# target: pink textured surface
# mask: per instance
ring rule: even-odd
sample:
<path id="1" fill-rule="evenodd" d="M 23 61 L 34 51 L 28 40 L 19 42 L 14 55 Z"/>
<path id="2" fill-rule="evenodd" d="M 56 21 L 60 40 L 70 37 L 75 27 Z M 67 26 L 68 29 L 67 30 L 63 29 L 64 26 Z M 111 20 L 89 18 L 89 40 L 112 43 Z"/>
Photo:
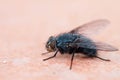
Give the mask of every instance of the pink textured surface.
<path id="1" fill-rule="evenodd" d="M 49 36 L 58 34 L 72 29 L 79 25 L 83 24 L 96 19 L 107 19 L 111 21 L 111 23 L 107 29 L 103 30 L 100 34 L 95 36 L 95 39 L 99 41 L 105 42 L 115 46 L 119 49 L 120 47 L 120 35 L 119 37 L 120 31 L 120 14 L 120 4 L 119 6 L 120 1 L 118 0 L 113 1 L 111 0 L 73 0 L 75 1 L 69 0 L 56 0 L 58 1 L 53 0 L 47 1 L 49 0 L 22 0 L 18 1 L 14 0 L 6 0 L 2 1 L 2 0 L 0 2 L 0 80 L 120 80 L 120 51 L 107 53 L 105 52 L 100 52 L 99 54 L 101 57 L 108 58 L 112 61 L 110 62 L 105 62 L 98 59 L 84 59 L 79 56 L 75 56 L 75 57 L 72 70 L 69 70 L 70 58 L 72 57 L 69 55 L 57 55 L 57 57 L 48 61 L 43 62 L 42 59 L 50 56 L 54 54 L 51 54 L 53 53 L 42 56 L 41 53 L 46 52 L 46 51 L 44 47 L 45 43 Z"/>

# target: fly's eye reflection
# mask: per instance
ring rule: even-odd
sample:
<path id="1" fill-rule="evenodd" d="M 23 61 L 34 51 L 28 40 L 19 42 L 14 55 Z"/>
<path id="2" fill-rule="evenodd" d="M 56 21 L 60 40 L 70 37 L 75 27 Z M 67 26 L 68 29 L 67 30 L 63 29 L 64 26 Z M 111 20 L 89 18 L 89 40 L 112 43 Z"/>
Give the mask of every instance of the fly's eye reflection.
<path id="1" fill-rule="evenodd" d="M 98 56 L 98 51 L 108 51 L 106 52 L 114 51 L 118 51 L 118 49 L 108 44 L 100 42 L 96 42 L 92 40 L 89 38 L 87 38 L 91 36 L 91 34 L 97 34 L 94 32 L 104 28 L 105 27 L 110 23 L 108 20 L 104 19 L 98 19 L 100 20 L 91 21 L 93 22 L 89 22 L 86 24 L 81 25 L 83 26 L 79 26 L 68 32 L 66 32 L 62 34 L 55 36 L 51 36 L 48 40 L 46 44 L 46 48 L 48 52 L 47 53 L 51 52 L 55 52 L 54 55 L 45 59 L 42 60 L 45 61 L 55 57 L 56 56 L 58 52 L 62 54 L 67 54 L 67 53 L 71 55 L 72 56 L 70 65 L 70 69 L 72 69 L 72 65 L 75 53 L 76 54 L 83 54 L 88 57 L 92 58 L 96 58 L 100 59 L 104 61 L 110 61 L 109 59 L 105 59 Z"/>

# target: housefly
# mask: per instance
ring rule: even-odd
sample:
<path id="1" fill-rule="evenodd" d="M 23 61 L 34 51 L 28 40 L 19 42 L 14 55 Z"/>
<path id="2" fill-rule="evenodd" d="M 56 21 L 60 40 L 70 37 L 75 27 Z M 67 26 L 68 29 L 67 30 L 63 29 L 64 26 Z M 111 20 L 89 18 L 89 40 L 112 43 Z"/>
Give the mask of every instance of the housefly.
<path id="1" fill-rule="evenodd" d="M 45 59 L 42 60 L 45 61 L 55 57 L 59 51 L 62 54 L 67 54 L 65 53 L 71 54 L 71 58 L 70 69 L 72 69 L 72 65 L 75 53 L 76 54 L 82 54 L 88 57 L 93 58 L 98 58 L 105 61 L 110 61 L 109 59 L 105 59 L 100 57 L 97 55 L 98 51 L 117 51 L 118 49 L 108 44 L 100 42 L 96 42 L 87 37 L 88 36 L 92 35 L 90 34 L 95 34 L 95 32 L 97 32 L 101 29 L 106 27 L 110 22 L 108 20 L 104 19 L 101 19 L 97 20 L 90 22 L 86 23 L 88 24 L 84 24 L 80 26 L 79 26 L 72 30 L 68 32 L 57 35 L 58 36 L 53 36 L 49 37 L 48 41 L 46 43 L 46 48 L 48 52 L 45 53 L 55 52 L 54 55 Z M 44 52 L 43 54 L 45 54 Z"/>

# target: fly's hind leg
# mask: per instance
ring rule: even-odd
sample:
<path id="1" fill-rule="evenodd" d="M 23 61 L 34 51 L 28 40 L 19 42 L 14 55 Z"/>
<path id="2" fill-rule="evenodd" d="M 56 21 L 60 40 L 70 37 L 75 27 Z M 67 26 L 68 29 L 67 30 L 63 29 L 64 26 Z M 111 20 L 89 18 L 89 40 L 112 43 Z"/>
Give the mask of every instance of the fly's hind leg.
<path id="1" fill-rule="evenodd" d="M 104 61 L 111 61 L 109 59 L 105 59 L 98 56 L 97 55 L 97 51 L 95 50 L 87 50 L 89 49 L 85 50 L 87 53 L 86 55 L 91 58 L 97 58 Z"/>
<path id="2" fill-rule="evenodd" d="M 105 59 L 97 56 L 92 57 L 90 56 L 85 56 L 81 58 L 97 58 L 104 61 L 111 61 L 109 59 Z"/>
<path id="3" fill-rule="evenodd" d="M 111 61 L 109 59 L 105 59 L 98 56 L 97 55 L 97 50 L 95 49 L 85 49 L 84 52 L 88 54 L 85 54 L 89 57 L 93 58 L 97 58 L 104 61 Z"/>
<path id="4" fill-rule="evenodd" d="M 109 59 L 105 59 L 98 56 L 95 56 L 95 57 L 104 61 L 111 61 Z"/>

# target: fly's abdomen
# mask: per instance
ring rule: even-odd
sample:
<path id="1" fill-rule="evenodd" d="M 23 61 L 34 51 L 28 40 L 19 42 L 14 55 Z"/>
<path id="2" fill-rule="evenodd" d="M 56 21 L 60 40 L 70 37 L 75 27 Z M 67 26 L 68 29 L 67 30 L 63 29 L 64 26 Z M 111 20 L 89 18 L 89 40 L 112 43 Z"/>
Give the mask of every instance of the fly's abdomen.
<path id="1" fill-rule="evenodd" d="M 85 55 L 88 56 L 93 57 L 97 55 L 97 50 L 96 49 L 92 49 L 84 48 L 79 47 L 76 51 L 76 53 L 80 53 Z"/>

